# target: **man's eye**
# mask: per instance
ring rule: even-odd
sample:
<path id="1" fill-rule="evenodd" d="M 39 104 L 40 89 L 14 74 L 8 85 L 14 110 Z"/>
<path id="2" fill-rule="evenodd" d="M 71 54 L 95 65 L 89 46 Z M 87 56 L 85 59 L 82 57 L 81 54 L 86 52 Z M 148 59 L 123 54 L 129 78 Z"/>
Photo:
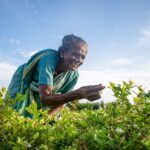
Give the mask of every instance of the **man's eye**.
<path id="1" fill-rule="evenodd" d="M 78 54 L 74 53 L 71 55 L 76 58 L 80 58 L 84 60 L 85 58 L 85 56 L 83 55 Z"/>
<path id="2" fill-rule="evenodd" d="M 85 56 L 81 56 L 82 59 L 85 59 Z"/>

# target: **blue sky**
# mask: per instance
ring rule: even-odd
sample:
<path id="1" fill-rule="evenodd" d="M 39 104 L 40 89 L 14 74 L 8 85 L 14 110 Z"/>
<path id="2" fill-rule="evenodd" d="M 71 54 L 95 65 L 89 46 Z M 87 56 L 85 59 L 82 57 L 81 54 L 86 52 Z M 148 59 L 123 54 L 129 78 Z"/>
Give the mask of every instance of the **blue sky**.
<path id="1" fill-rule="evenodd" d="M 79 86 L 83 84 L 90 84 L 96 82 L 104 82 L 114 80 L 115 82 L 129 79 L 133 77 L 139 83 L 148 86 L 150 82 L 150 58 L 149 60 L 150 52 L 150 0 L 0 0 L 0 70 L 2 70 L 2 74 L 0 78 L 0 86 L 5 84 L 7 85 L 13 73 L 17 66 L 27 61 L 32 54 L 37 51 L 48 48 L 58 49 L 61 43 L 61 40 L 64 35 L 72 33 L 85 39 L 89 46 L 89 52 L 84 64 L 80 69 L 81 75 Z M 86 71 L 90 75 L 87 80 L 95 78 L 95 80 L 88 83 L 89 82 L 83 80 L 83 76 Z M 93 74 L 94 72 L 98 73 L 97 80 Z M 126 78 L 123 77 L 126 73 Z M 99 76 L 102 79 L 98 79 Z"/>

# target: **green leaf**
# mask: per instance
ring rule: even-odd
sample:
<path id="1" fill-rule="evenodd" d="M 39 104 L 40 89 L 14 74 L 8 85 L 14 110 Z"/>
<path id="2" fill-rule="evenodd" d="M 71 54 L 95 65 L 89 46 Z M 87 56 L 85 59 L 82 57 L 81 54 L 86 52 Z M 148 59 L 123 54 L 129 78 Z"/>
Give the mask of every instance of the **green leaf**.
<path id="1" fill-rule="evenodd" d="M 21 148 L 17 146 L 15 146 L 11 148 L 13 149 L 11 150 L 21 150 Z"/>
<path id="2" fill-rule="evenodd" d="M 30 105 L 30 106 L 26 108 L 27 111 L 32 114 L 34 118 L 38 118 L 39 115 L 37 107 L 37 103 L 33 101 Z"/>

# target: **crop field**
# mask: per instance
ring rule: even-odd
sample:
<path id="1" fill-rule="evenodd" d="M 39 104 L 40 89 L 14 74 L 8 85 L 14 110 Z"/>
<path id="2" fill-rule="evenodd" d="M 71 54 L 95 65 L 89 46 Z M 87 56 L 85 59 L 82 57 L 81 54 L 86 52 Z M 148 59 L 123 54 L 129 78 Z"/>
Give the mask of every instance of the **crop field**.
<path id="1" fill-rule="evenodd" d="M 33 119 L 27 118 L 20 116 L 19 112 L 14 111 L 11 106 L 14 101 L 18 100 L 22 100 L 22 96 L 19 95 L 13 100 L 6 96 L 4 100 L 4 95 L 6 90 L 5 88 L 1 89 L 0 96 L 0 150 L 69 150 L 150 150 L 150 93 L 144 91 L 143 87 L 135 85 L 132 81 L 127 82 L 123 82 L 122 84 L 118 84 L 110 83 L 109 88 L 113 91 L 114 95 L 114 101 L 107 103 L 101 102 L 96 105 L 90 104 L 71 103 L 63 109 L 60 113 L 62 117 L 50 116 L 47 114 L 48 110 L 37 110 L 37 105 L 34 101 L 26 110 L 33 115 Z M 131 99 L 134 103 L 131 104 Z"/>

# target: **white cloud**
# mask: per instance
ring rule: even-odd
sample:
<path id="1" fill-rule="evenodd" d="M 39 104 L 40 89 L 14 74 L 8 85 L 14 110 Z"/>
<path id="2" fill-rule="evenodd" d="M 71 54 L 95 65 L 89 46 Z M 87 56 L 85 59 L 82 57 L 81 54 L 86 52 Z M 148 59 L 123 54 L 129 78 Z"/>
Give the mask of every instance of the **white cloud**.
<path id="1" fill-rule="evenodd" d="M 10 38 L 9 42 L 10 40 L 10 44 L 16 44 L 18 45 L 22 42 L 19 40 L 14 38 Z"/>
<path id="2" fill-rule="evenodd" d="M 111 46 L 115 46 L 116 44 L 116 42 L 112 41 L 110 43 Z"/>
<path id="3" fill-rule="evenodd" d="M 117 65 L 130 65 L 132 61 L 126 58 L 117 58 L 119 59 L 112 60 L 112 64 Z"/>
<path id="4" fill-rule="evenodd" d="M 144 27 L 146 28 L 141 30 L 141 34 L 139 38 L 138 39 L 137 43 L 135 44 L 139 47 L 146 48 L 150 48 L 150 25 L 146 27 Z"/>
<path id="5" fill-rule="evenodd" d="M 21 43 L 20 40 L 17 40 L 14 42 L 18 45 Z"/>
<path id="6" fill-rule="evenodd" d="M 150 28 L 149 28 L 147 29 L 146 29 L 142 31 L 142 35 L 139 39 L 141 45 L 149 44 L 147 43 L 150 42 Z"/>
<path id="7" fill-rule="evenodd" d="M 138 67 L 139 71 L 140 71 L 144 73 L 146 72 L 150 72 L 150 61 L 146 61 L 148 62 L 145 62 L 138 66 L 140 67 Z"/>
<path id="8" fill-rule="evenodd" d="M 14 43 L 14 39 L 12 38 L 10 38 L 10 43 L 13 44 Z"/>
<path id="9" fill-rule="evenodd" d="M 27 58 L 31 57 L 32 55 L 39 51 L 40 50 L 29 50 L 31 51 L 27 50 L 29 51 L 25 50 L 20 50 L 20 53 L 22 57 Z"/>
<path id="10" fill-rule="evenodd" d="M 6 62 L 0 62 L 0 71 L 1 69 L 0 78 L 0 87 L 4 86 L 7 87 L 11 79 L 13 74 L 15 71 L 17 67 L 14 65 L 10 64 Z"/>

